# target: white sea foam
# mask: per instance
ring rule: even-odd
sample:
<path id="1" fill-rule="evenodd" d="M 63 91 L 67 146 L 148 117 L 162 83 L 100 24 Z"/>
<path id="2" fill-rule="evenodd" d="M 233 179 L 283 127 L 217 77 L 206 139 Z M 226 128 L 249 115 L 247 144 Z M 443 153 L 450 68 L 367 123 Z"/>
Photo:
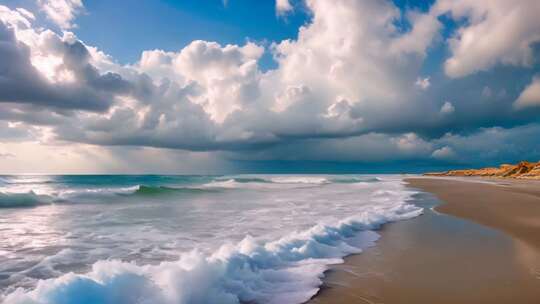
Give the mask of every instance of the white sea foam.
<path id="1" fill-rule="evenodd" d="M 54 195 L 61 200 L 69 200 L 92 199 L 104 197 L 112 197 L 116 196 L 120 194 L 130 194 L 134 193 L 138 190 L 140 186 L 138 185 L 136 186 L 108 188 L 110 187 L 98 188 L 67 189 L 59 191 Z"/>
<path id="2" fill-rule="evenodd" d="M 205 187 L 212 188 L 220 188 L 233 189 L 237 188 L 254 189 L 268 189 L 291 188 L 297 188 L 314 187 L 331 183 L 332 181 L 326 177 L 314 176 L 261 176 L 261 177 L 249 179 L 250 178 L 238 178 L 218 179 L 205 184 Z"/>
<path id="3" fill-rule="evenodd" d="M 35 289 L 28 291 L 19 289 L 5 297 L 4 304 L 27 304 L 140 303 L 161 303 L 165 304 L 192 303 L 237 303 L 246 302 L 286 304 L 304 302 L 317 293 L 324 272 L 330 264 L 341 263 L 344 256 L 360 252 L 372 243 L 373 237 L 364 238 L 363 242 L 354 241 L 359 234 L 375 234 L 371 230 L 376 229 L 382 224 L 392 221 L 406 219 L 420 215 L 423 209 L 407 204 L 396 204 L 390 207 L 373 207 L 359 215 L 331 225 L 317 225 L 306 231 L 293 233 L 272 242 L 260 242 L 248 236 L 236 245 L 224 245 L 211 255 L 205 255 L 197 250 L 183 254 L 176 262 L 164 262 L 158 265 L 139 265 L 117 261 L 100 261 L 94 264 L 91 272 L 81 275 L 70 273 L 57 278 L 40 281 Z"/>
<path id="4" fill-rule="evenodd" d="M 208 189 L 263 189 L 261 190 L 268 189 L 277 189 L 282 186 L 266 181 L 254 182 L 240 182 L 233 178 L 228 179 L 212 181 L 203 185 L 202 187 Z"/>
<path id="5" fill-rule="evenodd" d="M 279 177 L 274 177 L 270 179 L 271 181 L 276 183 L 293 184 L 325 184 L 330 182 L 327 177 L 311 176 L 283 176 Z"/>

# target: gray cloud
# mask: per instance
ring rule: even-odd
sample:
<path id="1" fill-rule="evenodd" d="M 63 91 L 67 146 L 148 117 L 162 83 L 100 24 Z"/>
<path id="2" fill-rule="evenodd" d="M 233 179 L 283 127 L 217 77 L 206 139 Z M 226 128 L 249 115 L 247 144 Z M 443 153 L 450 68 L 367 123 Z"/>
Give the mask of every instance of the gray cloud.
<path id="1" fill-rule="evenodd" d="M 63 68 L 74 74 L 75 81 L 68 83 L 51 83 L 33 66 L 30 58 L 31 54 L 30 48 L 16 38 L 14 30 L 0 20 L 0 56 L 2 60 L 0 64 L 0 102 L 21 103 L 26 103 L 62 109 L 78 109 L 94 111 L 106 111 L 113 102 L 114 94 L 128 92 L 129 84 L 118 75 L 113 73 L 100 74 L 93 66 L 88 63 L 88 52 L 85 46 L 78 41 L 70 42 L 61 41 L 59 37 L 54 35 L 48 35 L 50 48 L 57 52 L 63 61 Z"/>
<path id="2" fill-rule="evenodd" d="M 450 147 L 455 152 L 456 156 L 455 161 L 472 165 L 484 165 L 504 163 L 510 163 L 522 160 L 538 161 L 540 158 L 540 144 L 538 140 L 540 132 L 540 124 L 535 123 L 511 128 L 506 128 L 497 127 L 481 129 L 474 133 L 466 135 L 448 134 L 435 141 L 435 145 Z"/>

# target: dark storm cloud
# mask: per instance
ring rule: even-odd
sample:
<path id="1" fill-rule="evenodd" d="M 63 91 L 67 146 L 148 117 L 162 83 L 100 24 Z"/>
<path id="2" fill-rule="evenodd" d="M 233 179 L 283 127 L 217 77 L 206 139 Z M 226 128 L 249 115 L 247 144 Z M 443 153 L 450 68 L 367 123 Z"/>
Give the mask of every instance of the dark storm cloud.
<path id="1" fill-rule="evenodd" d="M 22 122 L 32 125 L 48 126 L 61 124 L 65 122 L 66 117 L 75 115 L 72 110 L 58 109 L 53 109 L 56 111 L 52 111 L 49 107 L 43 106 L 37 106 L 29 104 L 13 103 L 0 103 L 0 120 Z"/>

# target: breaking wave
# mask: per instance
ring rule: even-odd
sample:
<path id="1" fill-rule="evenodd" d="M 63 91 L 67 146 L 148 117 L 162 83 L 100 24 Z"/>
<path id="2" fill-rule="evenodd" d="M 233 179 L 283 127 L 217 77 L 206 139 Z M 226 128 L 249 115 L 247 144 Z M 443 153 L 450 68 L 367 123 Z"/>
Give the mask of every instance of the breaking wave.
<path id="1" fill-rule="evenodd" d="M 275 177 L 270 179 L 271 181 L 275 183 L 294 184 L 316 184 L 318 185 L 323 184 L 330 183 L 330 180 L 324 177 L 308 176 L 284 176 L 286 177 L 280 176 L 282 177 Z"/>
<path id="2" fill-rule="evenodd" d="M 133 186 L 131 187 L 93 188 L 73 189 L 67 190 L 63 190 L 59 191 L 55 194 L 59 201 L 92 201 L 100 198 L 109 197 L 109 198 L 121 195 L 131 194 L 135 192 L 139 189 L 139 186 Z"/>
<path id="3" fill-rule="evenodd" d="M 267 183 L 272 182 L 269 180 L 264 178 L 254 177 L 235 177 L 233 178 L 217 178 L 216 181 L 227 181 L 231 180 L 238 183 Z"/>
<path id="4" fill-rule="evenodd" d="M 131 194 L 142 196 L 157 196 L 168 195 L 183 194 L 181 193 L 188 194 L 199 194 L 213 192 L 217 192 L 217 190 L 211 189 L 201 188 L 179 187 L 180 188 L 161 186 L 147 186 L 141 185 Z"/>
<path id="5" fill-rule="evenodd" d="M 217 251 L 207 254 L 196 250 L 183 254 L 176 262 L 163 262 L 158 265 L 140 265 L 118 261 L 97 261 L 89 273 L 81 274 L 69 273 L 56 278 L 39 281 L 35 289 L 31 290 L 18 289 L 1 299 L 4 304 L 80 304 L 84 303 L 103 304 L 153 303 L 160 304 L 220 303 L 224 304 L 251 303 L 269 303 L 274 304 L 301 303 L 309 299 L 318 292 L 324 272 L 330 264 L 341 263 L 344 256 L 357 253 L 372 245 L 379 236 L 373 230 L 388 222 L 406 219 L 420 215 L 423 209 L 403 202 L 397 202 L 388 207 L 373 206 L 356 216 L 331 224 L 319 224 L 306 231 L 292 233 L 274 241 L 265 242 L 248 236 L 236 245 L 230 244 L 222 245 Z"/>
<path id="6" fill-rule="evenodd" d="M 102 200 L 134 196 L 147 197 L 155 197 L 171 195 L 190 194 L 198 194 L 218 192 L 219 189 L 208 188 L 186 187 L 153 186 L 139 185 L 136 186 L 119 188 L 72 189 L 68 190 L 56 191 L 46 195 L 39 195 L 32 191 L 22 193 L 12 192 L 0 192 L 0 208 L 23 207 L 29 207 L 54 203 L 91 203 L 110 202 L 110 200 Z"/>
<path id="7" fill-rule="evenodd" d="M 30 207 L 55 203 L 68 203 L 72 202 L 77 203 L 88 203 L 101 202 L 100 199 L 107 198 L 113 198 L 120 195 L 132 193 L 137 191 L 138 187 L 127 187 L 125 188 L 109 188 L 87 189 L 74 189 L 58 191 L 52 191 L 45 194 L 38 194 L 32 190 L 25 192 L 0 192 L 0 208 L 25 207 Z"/>
<path id="8" fill-rule="evenodd" d="M 233 189 L 237 188 L 254 189 L 269 189 L 269 190 L 281 188 L 296 188 L 317 187 L 332 184 L 342 184 L 369 183 L 381 181 L 379 178 L 373 177 L 336 177 L 306 176 L 275 176 L 277 177 L 253 178 L 237 178 L 222 178 L 216 179 L 203 185 L 206 188 L 218 188 Z"/>
<path id="9" fill-rule="evenodd" d="M 39 205 L 49 204 L 54 200 L 50 197 L 45 195 L 38 195 L 31 191 L 26 193 L 8 193 L 0 192 L 0 208 L 26 207 L 36 206 Z"/>

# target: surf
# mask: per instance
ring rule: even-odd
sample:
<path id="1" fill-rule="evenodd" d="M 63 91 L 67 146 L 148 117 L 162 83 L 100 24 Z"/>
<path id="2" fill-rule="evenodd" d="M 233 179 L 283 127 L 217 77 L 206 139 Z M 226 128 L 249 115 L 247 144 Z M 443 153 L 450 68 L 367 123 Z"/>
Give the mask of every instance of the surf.
<path id="1" fill-rule="evenodd" d="M 94 264 L 91 272 L 84 274 L 69 273 L 57 278 L 38 281 L 36 289 L 29 291 L 20 288 L 5 297 L 3 301 L 7 304 L 15 304 L 30 303 L 34 304 L 129 303 L 184 304 L 209 303 L 237 304 L 246 302 L 275 304 L 300 303 L 308 300 L 317 293 L 322 283 L 322 278 L 329 265 L 340 263 L 346 255 L 361 253 L 363 249 L 373 246 L 378 237 L 374 231 L 384 224 L 393 221 L 406 219 L 420 215 L 423 209 L 408 204 L 404 204 L 385 209 L 374 208 L 357 216 L 346 219 L 333 224 L 317 225 L 306 231 L 295 232 L 270 242 L 259 241 L 249 236 L 236 244 L 225 244 L 208 256 L 196 250 L 182 254 L 179 260 L 172 262 L 164 262 L 157 265 L 140 265 L 118 261 L 99 261 Z"/>
<path id="2" fill-rule="evenodd" d="M 10 304 L 131 303 L 183 304 L 206 303 L 302 303 L 318 292 L 326 270 L 350 254 L 358 254 L 370 246 L 374 246 L 379 236 L 377 230 L 386 223 L 420 216 L 422 209 L 408 202 L 416 192 L 405 187 L 399 176 L 329 175 L 228 175 L 222 176 L 53 176 L 17 183 L 21 178 L 11 178 L 9 184 L 0 185 L 0 192 L 8 191 L 6 201 L 15 202 L 26 208 L 4 208 L 0 214 L 0 230 L 10 235 L 10 241 L 0 240 L 0 253 L 2 257 L 0 284 L 1 302 Z"/>

